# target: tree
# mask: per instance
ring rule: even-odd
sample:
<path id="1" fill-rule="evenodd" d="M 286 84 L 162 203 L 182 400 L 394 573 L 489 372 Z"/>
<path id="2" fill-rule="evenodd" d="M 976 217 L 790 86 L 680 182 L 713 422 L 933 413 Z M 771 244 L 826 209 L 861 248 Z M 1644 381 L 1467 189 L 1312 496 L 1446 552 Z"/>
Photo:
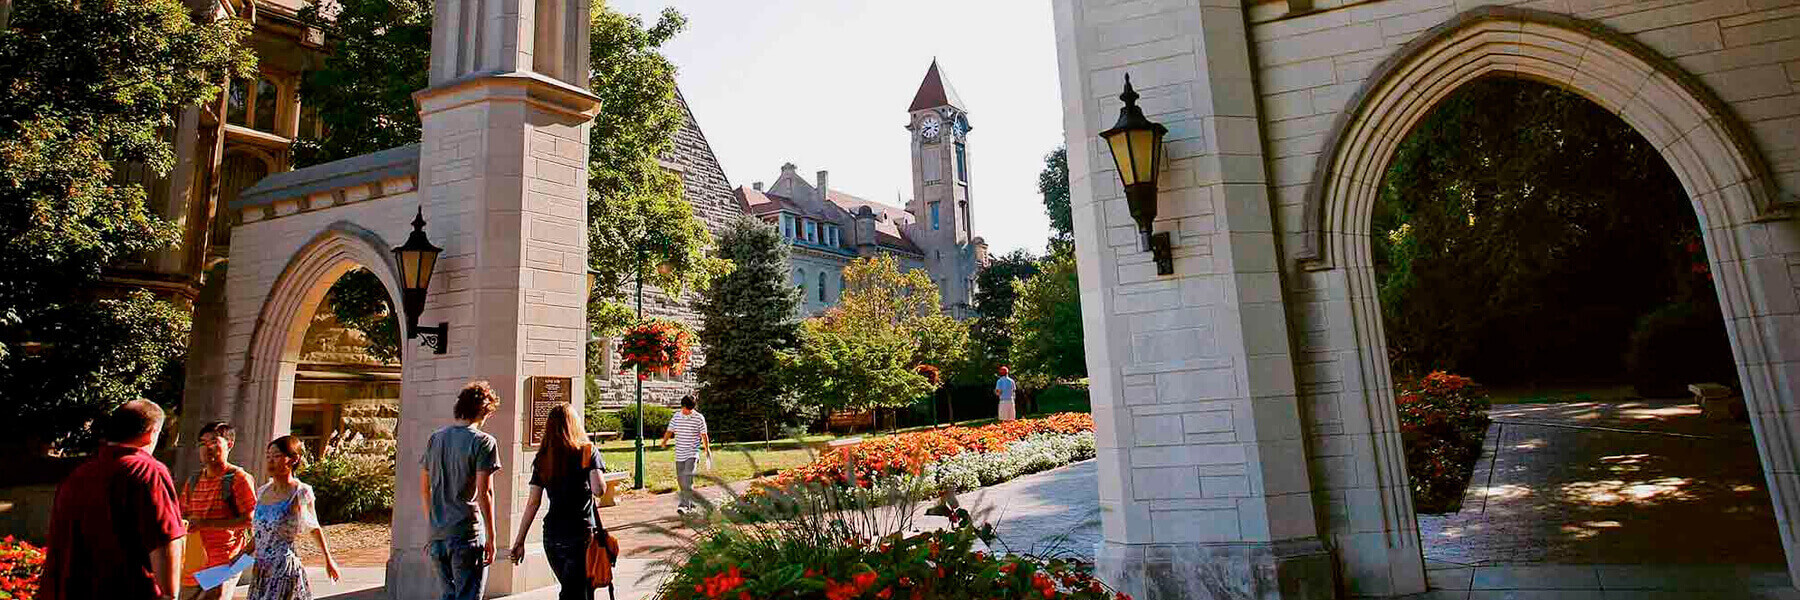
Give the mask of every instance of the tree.
<path id="1" fill-rule="evenodd" d="M 1053 250 L 1061 246 L 1072 246 L 1073 240 L 1072 212 L 1069 189 L 1069 177 L 1066 146 L 1061 146 L 1044 157 L 1045 165 L 1038 178 L 1038 191 L 1043 197 L 1043 201 L 1053 232 L 1050 244 Z"/>
<path id="2" fill-rule="evenodd" d="M 1017 286 L 1018 297 L 1013 313 L 1008 322 L 1013 340 L 1011 348 L 1012 369 L 1022 385 L 1029 387 L 1044 387 L 1055 381 L 1087 377 L 1078 279 L 1072 254 L 1061 254 L 1045 259 L 1041 272 Z"/>
<path id="3" fill-rule="evenodd" d="M 1627 341 L 1639 317 L 1682 293 L 1692 263 L 1682 246 L 1697 237 L 1698 225 L 1680 183 L 1653 146 L 1612 113 L 1574 94 L 1545 85 L 1507 78 L 1474 82 L 1443 101 L 1403 141 L 1384 178 L 1372 225 L 1372 248 L 1388 344 L 1397 374 L 1418 376 L 1432 370 L 1454 370 L 1489 384 L 1524 383 L 1560 377 L 1590 379 L 1621 374 Z M 1702 297 L 1713 297 L 1710 283 L 1701 279 Z"/>
<path id="4" fill-rule="evenodd" d="M 114 180 L 115 165 L 137 162 L 160 174 L 173 168 L 173 150 L 166 137 L 175 113 L 220 93 L 220 81 L 252 71 L 255 61 L 243 44 L 249 26 L 238 19 L 197 23 L 179 0 L 96 1 L 38 0 L 16 5 L 0 37 L 0 136 L 0 413 L 1 429 L 72 448 L 91 441 L 84 424 L 122 402 L 145 394 L 172 405 L 176 389 L 188 321 L 183 311 L 144 293 L 101 292 L 102 269 L 123 259 L 166 248 L 178 241 L 178 228 L 149 210 L 142 185 Z"/>
<path id="5" fill-rule="evenodd" d="M 719 235 L 719 255 L 733 267 L 713 280 L 694 307 L 701 315 L 700 341 L 706 349 L 707 360 L 697 371 L 702 393 L 713 413 L 733 415 L 716 423 L 713 434 L 723 440 L 741 440 L 764 434 L 770 425 L 786 425 L 800 417 L 798 407 L 779 402 L 784 396 L 777 374 L 776 352 L 791 349 L 798 342 L 800 291 L 789 283 L 789 246 L 775 229 L 751 217 L 741 217 Z"/>
<path id="6" fill-rule="evenodd" d="M 1012 339 L 1007 322 L 1013 313 L 1017 296 L 1015 285 L 1039 273 L 1038 259 L 1022 249 L 1011 253 L 992 260 L 978 272 L 974 306 L 976 316 L 969 329 L 973 343 L 970 359 L 970 368 L 963 373 L 963 379 L 978 377 L 982 383 L 1010 358 Z"/>
<path id="7" fill-rule="evenodd" d="M 395 363 L 400 360 L 399 325 L 386 288 L 376 275 L 365 268 L 358 268 L 345 273 L 327 292 L 328 303 L 338 323 L 344 327 L 363 332 L 368 343 L 365 350 L 369 356 L 383 363 Z"/>
<path id="8" fill-rule="evenodd" d="M 591 128 L 589 166 L 589 263 L 597 272 L 597 285 L 588 307 L 590 326 L 600 331 L 615 331 L 634 320 L 630 301 L 638 278 L 675 296 L 697 287 L 722 268 L 706 255 L 711 235 L 682 196 L 680 178 L 662 167 L 658 159 L 672 148 L 673 137 L 686 118 L 676 99 L 674 67 L 658 49 L 686 26 L 686 18 L 673 9 L 664 10 L 656 24 L 646 27 L 641 18 L 596 6 L 590 29 L 590 70 L 594 92 L 603 102 Z M 418 141 L 420 120 L 410 95 L 427 85 L 432 14 L 432 0 L 350 0 L 303 10 L 304 21 L 326 32 L 332 49 L 322 68 L 310 72 L 302 89 L 304 104 L 315 109 L 326 126 L 324 137 L 301 144 L 310 163 L 339 159 Z"/>
<path id="9" fill-rule="evenodd" d="M 969 341 L 966 325 L 941 313 L 939 292 L 927 273 L 917 269 L 901 272 L 897 260 L 887 254 L 853 260 L 844 270 L 845 287 L 838 305 L 823 315 L 803 322 L 798 348 L 777 354 L 788 389 L 807 404 L 829 410 L 904 407 L 930 391 L 932 386 L 915 368 L 925 363 L 938 367 L 961 364 Z"/>

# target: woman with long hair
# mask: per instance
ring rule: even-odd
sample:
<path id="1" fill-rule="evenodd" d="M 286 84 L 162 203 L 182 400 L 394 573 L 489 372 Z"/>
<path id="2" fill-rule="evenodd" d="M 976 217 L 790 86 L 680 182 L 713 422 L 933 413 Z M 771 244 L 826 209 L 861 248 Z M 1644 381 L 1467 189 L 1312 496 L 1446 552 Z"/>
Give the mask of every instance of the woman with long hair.
<path id="1" fill-rule="evenodd" d="M 542 499 L 547 493 L 550 499 L 544 520 L 543 547 L 552 570 L 561 585 L 558 600 L 593 600 L 593 589 L 586 574 L 586 548 L 596 529 L 594 493 L 604 489 L 601 477 L 604 467 L 598 451 L 588 441 L 579 417 L 570 404 L 561 404 L 550 411 L 541 445 L 533 462 L 529 497 L 522 524 L 517 530 L 510 555 L 515 564 L 523 560 L 525 539 L 535 518 Z"/>
<path id="2" fill-rule="evenodd" d="M 311 487 L 297 479 L 296 472 L 306 464 L 301 442 L 292 435 L 276 438 L 266 450 L 265 459 L 270 480 L 257 491 L 258 502 L 253 513 L 253 535 L 243 553 L 255 555 L 254 579 L 247 600 L 310 600 L 312 596 L 306 573 L 293 544 L 303 533 L 310 532 L 324 555 L 328 575 L 334 582 L 340 578 L 339 571 L 316 516 L 314 492 Z"/>

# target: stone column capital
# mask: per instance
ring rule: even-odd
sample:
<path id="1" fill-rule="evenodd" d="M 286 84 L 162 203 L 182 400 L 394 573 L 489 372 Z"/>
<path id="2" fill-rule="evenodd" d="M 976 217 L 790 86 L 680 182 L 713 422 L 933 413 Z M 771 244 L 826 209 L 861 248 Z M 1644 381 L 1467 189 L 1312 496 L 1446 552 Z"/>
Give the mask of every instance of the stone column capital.
<path id="1" fill-rule="evenodd" d="M 531 71 L 477 72 L 437 84 L 414 93 L 413 97 L 423 116 L 481 102 L 522 102 L 570 119 L 570 124 L 592 120 L 601 108 L 601 99 L 589 90 Z"/>

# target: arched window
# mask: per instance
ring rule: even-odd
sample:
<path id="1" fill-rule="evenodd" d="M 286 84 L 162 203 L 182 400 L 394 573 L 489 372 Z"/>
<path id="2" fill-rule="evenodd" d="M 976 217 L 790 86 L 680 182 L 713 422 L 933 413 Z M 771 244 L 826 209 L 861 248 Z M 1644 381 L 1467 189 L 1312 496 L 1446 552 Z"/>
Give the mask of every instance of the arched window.
<path id="1" fill-rule="evenodd" d="M 231 228 L 233 224 L 233 216 L 229 210 L 230 205 L 235 202 L 241 192 L 256 183 L 271 172 L 268 163 L 251 153 L 239 151 L 227 154 L 220 165 L 221 178 L 218 204 L 212 224 L 212 230 L 210 246 L 212 253 L 222 255 L 231 242 Z"/>
<path id="2" fill-rule="evenodd" d="M 800 288 L 802 300 L 805 298 L 806 272 L 802 269 L 796 269 L 795 280 L 796 285 Z"/>
<path id="3" fill-rule="evenodd" d="M 827 302 L 827 273 L 821 271 L 818 276 L 818 286 L 817 297 L 820 302 Z"/>
<path id="4" fill-rule="evenodd" d="M 271 133 L 277 133 L 277 126 L 279 91 L 274 82 L 267 78 L 261 78 L 258 82 L 255 98 L 254 121 L 253 127 L 258 130 Z"/>

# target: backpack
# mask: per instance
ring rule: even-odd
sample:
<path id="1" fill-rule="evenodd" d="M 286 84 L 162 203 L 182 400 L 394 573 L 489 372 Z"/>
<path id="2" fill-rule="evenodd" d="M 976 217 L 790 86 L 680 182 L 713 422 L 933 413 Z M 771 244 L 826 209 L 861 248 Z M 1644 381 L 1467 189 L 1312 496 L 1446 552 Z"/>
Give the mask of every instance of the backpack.
<path id="1" fill-rule="evenodd" d="M 221 499 L 225 505 L 228 514 L 227 518 L 235 518 L 242 516 L 235 502 L 234 481 L 240 469 L 233 467 L 228 467 L 223 474 L 220 482 L 221 492 Z M 184 489 L 185 494 L 191 503 L 194 491 L 202 472 L 195 472 L 189 479 Z"/>

